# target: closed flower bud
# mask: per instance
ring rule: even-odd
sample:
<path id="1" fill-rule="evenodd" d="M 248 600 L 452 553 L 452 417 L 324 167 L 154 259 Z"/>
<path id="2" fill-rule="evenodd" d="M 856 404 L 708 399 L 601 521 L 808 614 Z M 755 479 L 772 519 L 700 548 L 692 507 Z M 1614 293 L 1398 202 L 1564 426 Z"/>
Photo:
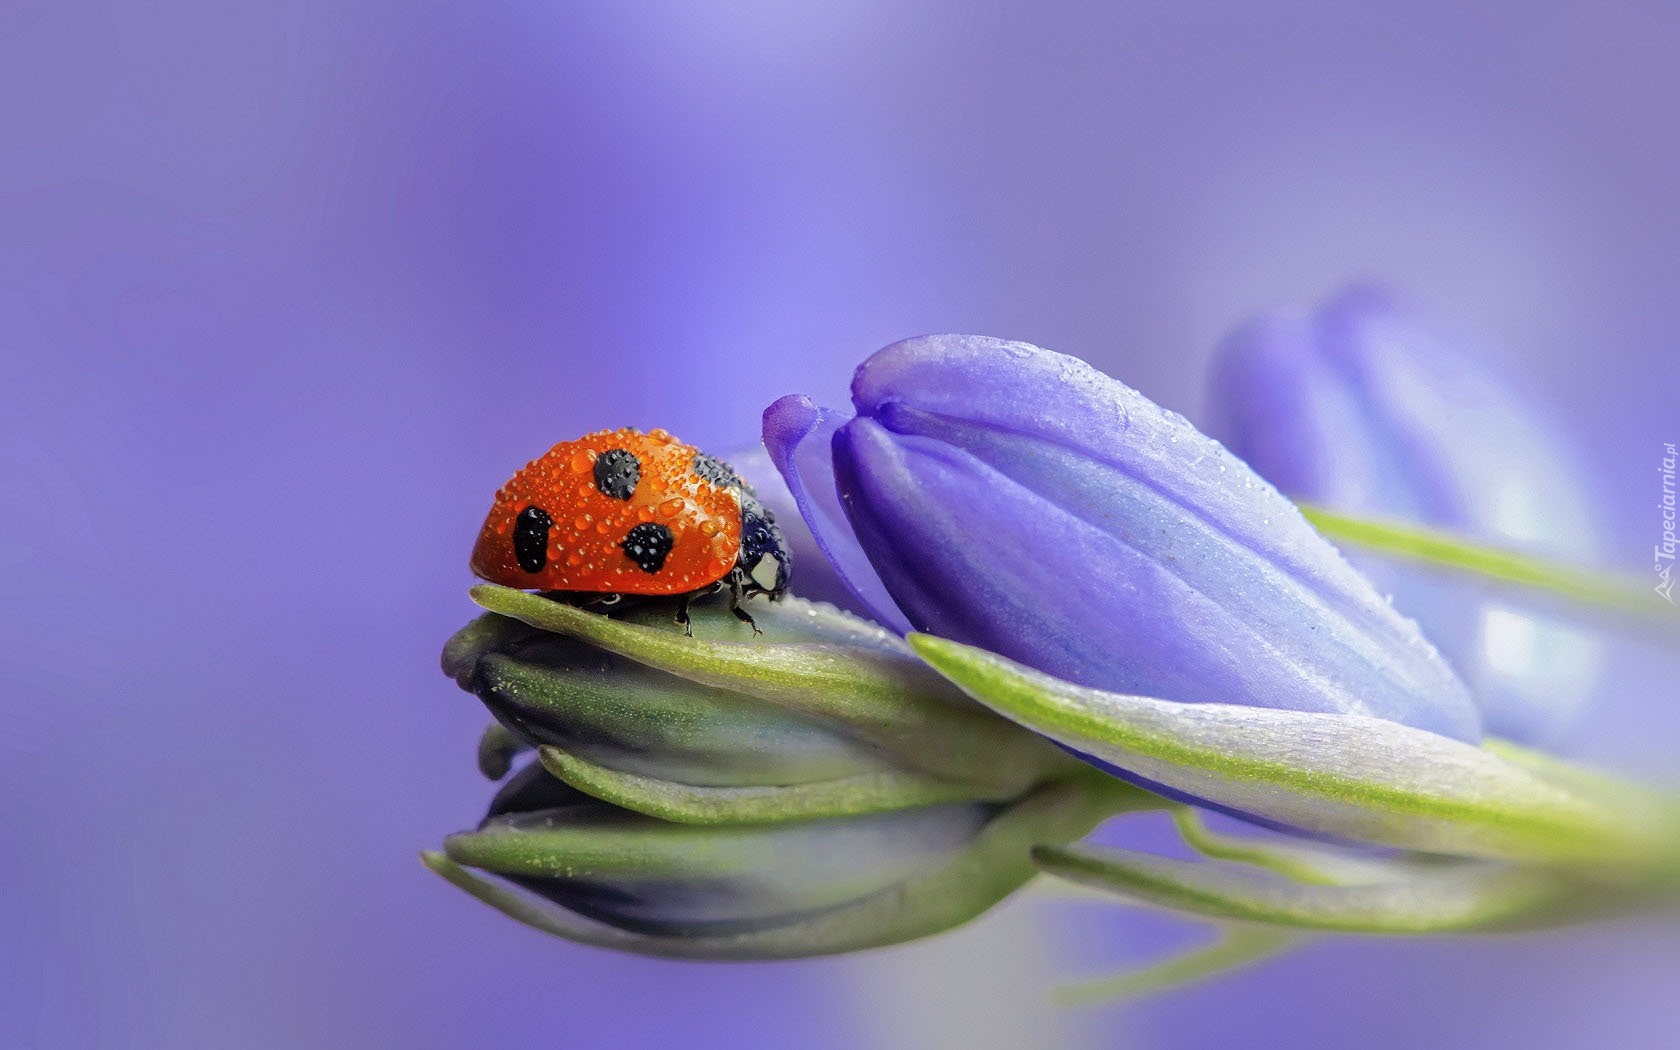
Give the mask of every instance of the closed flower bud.
<path id="1" fill-rule="evenodd" d="M 659 819 L 593 798 L 551 775 L 541 762 L 531 762 L 502 786 L 477 830 L 449 836 L 441 853 L 426 853 L 425 863 L 455 884 L 520 921 L 567 939 L 646 954 L 695 958 L 771 958 L 826 954 L 898 942 L 949 929 L 985 911 L 1033 877 L 1033 847 L 1071 842 L 1114 813 L 1150 800 L 1107 779 L 1085 775 L 1042 785 L 1006 802 L 954 801 L 841 816 L 740 823 L 683 823 Z"/>
<path id="2" fill-rule="evenodd" d="M 896 884 L 926 865 L 942 863 L 969 845 L 997 808 L 980 802 L 947 803 L 876 814 L 771 824 L 705 827 L 661 821 L 584 796 L 554 804 L 564 786 L 535 764 L 513 801 L 502 800 L 478 830 L 448 837 L 445 852 L 455 861 L 496 872 L 573 911 L 618 928 L 671 935 L 714 934 L 784 924 Z"/>
<path id="3" fill-rule="evenodd" d="M 883 811 L 942 801 L 1010 799 L 1066 767 L 1066 758 L 1037 737 L 975 704 L 922 664 L 896 636 L 830 607 L 789 598 L 756 611 L 759 635 L 713 600 L 692 608 L 694 637 L 685 637 L 665 606 L 635 607 L 611 618 L 513 589 L 484 586 L 473 592 L 493 612 L 464 628 L 445 646 L 444 670 L 484 703 L 500 725 L 486 754 L 503 752 L 531 746 L 554 775 L 590 794 L 664 819 L 698 823 L 767 822 Z"/>
<path id="4" fill-rule="evenodd" d="M 846 422 L 800 398 L 784 398 L 766 413 L 765 440 L 812 527 L 844 575 L 887 594 L 903 626 L 980 647 L 1073 683 L 1169 700 L 1375 716 L 1465 740 L 1479 737 L 1478 717 L 1461 683 L 1411 622 L 1400 616 L 1270 484 L 1184 420 L 1076 359 L 1021 343 L 971 336 L 934 336 L 902 341 L 875 354 L 857 370 L 852 389 L 857 416 Z M 824 509 L 827 488 L 837 493 L 849 534 Z"/>
<path id="5" fill-rule="evenodd" d="M 1559 428 L 1504 384 L 1463 356 L 1460 344 L 1437 334 L 1375 289 L 1353 286 L 1312 314 L 1277 313 L 1257 319 L 1229 336 L 1218 350 L 1208 420 L 1213 434 L 1288 495 L 1338 512 L 1446 528 L 1462 534 L 1570 559 L 1590 555 L 1595 547 L 1583 477 L 1558 438 Z M 1493 734 L 1529 741 L 1553 741 L 1589 691 L 1598 666 L 1599 643 L 1578 628 L 1472 591 L 1465 583 L 1419 568 L 1354 553 L 1355 565 L 1412 618 L 1466 680 Z"/>

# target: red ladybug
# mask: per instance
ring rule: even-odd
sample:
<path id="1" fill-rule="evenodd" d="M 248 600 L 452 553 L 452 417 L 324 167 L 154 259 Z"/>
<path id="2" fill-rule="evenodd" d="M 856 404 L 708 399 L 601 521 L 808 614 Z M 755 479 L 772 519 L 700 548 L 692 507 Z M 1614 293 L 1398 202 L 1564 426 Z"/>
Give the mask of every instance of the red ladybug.
<path id="1" fill-rule="evenodd" d="M 727 584 L 734 614 L 751 624 L 752 618 L 738 606 L 741 598 L 763 593 L 777 599 L 787 588 L 791 561 L 784 538 L 772 515 L 729 466 L 660 429 L 600 431 L 558 444 L 525 466 L 500 488 L 472 553 L 471 570 L 484 579 L 510 587 L 600 594 L 678 597 L 677 621 L 687 625 L 688 600 Z"/>

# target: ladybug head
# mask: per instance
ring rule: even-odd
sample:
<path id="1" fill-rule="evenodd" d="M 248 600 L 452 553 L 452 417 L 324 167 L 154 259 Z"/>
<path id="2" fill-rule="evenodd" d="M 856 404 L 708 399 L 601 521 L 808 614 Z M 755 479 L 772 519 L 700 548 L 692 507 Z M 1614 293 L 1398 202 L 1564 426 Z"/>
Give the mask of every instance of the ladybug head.
<path id="1" fill-rule="evenodd" d="M 737 568 L 749 593 L 765 593 L 778 598 L 787 588 L 791 571 L 791 558 L 787 542 L 773 512 L 766 508 L 749 490 L 742 488 L 741 495 L 742 530 Z"/>

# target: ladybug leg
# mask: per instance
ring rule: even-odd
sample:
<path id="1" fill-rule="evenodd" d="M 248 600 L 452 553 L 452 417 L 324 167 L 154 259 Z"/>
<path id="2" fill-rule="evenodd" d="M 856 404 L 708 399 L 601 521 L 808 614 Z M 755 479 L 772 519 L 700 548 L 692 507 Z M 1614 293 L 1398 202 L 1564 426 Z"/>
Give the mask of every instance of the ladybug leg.
<path id="1" fill-rule="evenodd" d="M 683 627 L 686 636 L 692 637 L 693 633 L 689 609 L 692 594 L 683 594 L 678 597 L 675 615 L 675 622 Z"/>
<path id="2" fill-rule="evenodd" d="M 730 576 L 730 590 L 729 609 L 737 618 L 751 627 L 755 636 L 762 634 L 753 617 L 740 606 L 743 596 L 739 572 Z"/>

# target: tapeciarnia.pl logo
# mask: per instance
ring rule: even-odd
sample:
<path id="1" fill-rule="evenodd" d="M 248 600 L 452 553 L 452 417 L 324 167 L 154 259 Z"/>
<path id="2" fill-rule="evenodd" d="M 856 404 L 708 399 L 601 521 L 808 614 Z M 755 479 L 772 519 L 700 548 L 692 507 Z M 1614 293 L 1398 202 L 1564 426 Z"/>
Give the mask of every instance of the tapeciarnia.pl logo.
<path id="1" fill-rule="evenodd" d="M 1654 549 L 1654 566 L 1658 579 L 1655 590 L 1672 604 L 1676 604 L 1673 593 L 1674 581 L 1673 574 L 1676 551 L 1676 443 L 1666 443 L 1660 471 L 1662 478 L 1662 495 L 1659 507 L 1662 517 L 1662 540 Z"/>

